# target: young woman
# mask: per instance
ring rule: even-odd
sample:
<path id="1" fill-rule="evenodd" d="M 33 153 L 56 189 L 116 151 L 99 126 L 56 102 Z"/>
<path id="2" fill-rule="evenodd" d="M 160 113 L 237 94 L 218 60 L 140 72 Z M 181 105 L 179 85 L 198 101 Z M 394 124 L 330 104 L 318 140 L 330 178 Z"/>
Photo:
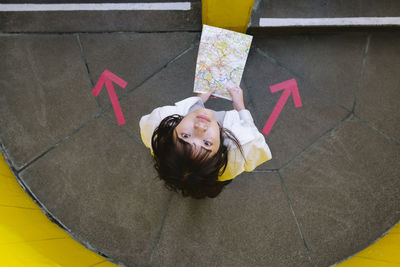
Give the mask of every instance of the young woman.
<path id="1" fill-rule="evenodd" d="M 215 111 L 204 108 L 204 104 L 213 92 L 199 94 L 195 97 L 190 97 L 178 102 L 173 106 L 167 106 L 156 108 L 149 114 L 142 117 L 140 121 L 140 128 L 142 140 L 146 147 L 150 148 L 155 162 L 154 166 L 160 179 L 164 181 L 167 188 L 176 192 L 181 191 L 183 196 L 190 196 L 197 199 L 208 197 L 216 197 L 229 182 L 244 171 L 251 171 L 259 165 L 272 158 L 271 153 L 263 135 L 257 129 L 250 113 L 245 107 L 243 99 L 243 90 L 239 87 L 228 88 L 231 97 L 234 110 L 226 111 Z"/>

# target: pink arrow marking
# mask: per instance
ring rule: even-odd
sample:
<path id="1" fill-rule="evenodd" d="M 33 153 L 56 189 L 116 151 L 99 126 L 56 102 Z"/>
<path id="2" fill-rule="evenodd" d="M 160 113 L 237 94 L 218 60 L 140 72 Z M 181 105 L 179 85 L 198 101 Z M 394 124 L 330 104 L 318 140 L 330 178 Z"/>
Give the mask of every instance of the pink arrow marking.
<path id="1" fill-rule="evenodd" d="M 296 80 L 293 77 L 292 79 L 270 86 L 270 92 L 274 93 L 281 90 L 284 90 L 278 102 L 274 108 L 264 127 L 262 131 L 265 135 L 269 134 L 272 128 L 289 97 L 291 93 L 293 96 L 294 104 L 296 108 L 302 107 L 302 104 Z"/>
<path id="2" fill-rule="evenodd" d="M 115 114 L 116 118 L 118 122 L 119 126 L 125 124 L 125 120 L 116 94 L 115 89 L 112 83 L 113 82 L 120 86 L 120 87 L 125 88 L 127 84 L 127 82 L 117 76 L 106 69 L 102 74 L 91 93 L 95 96 L 98 96 L 104 85 L 105 83 Z"/>

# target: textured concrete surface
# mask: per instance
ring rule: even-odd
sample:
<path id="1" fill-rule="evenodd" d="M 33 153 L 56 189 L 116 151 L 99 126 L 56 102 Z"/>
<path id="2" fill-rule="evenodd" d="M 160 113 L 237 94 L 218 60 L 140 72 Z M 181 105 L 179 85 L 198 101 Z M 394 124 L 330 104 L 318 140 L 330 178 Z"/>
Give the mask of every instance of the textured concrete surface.
<path id="1" fill-rule="evenodd" d="M 142 10 L 126 11 L 76 11 L 32 12 L 0 12 L 0 28 L 1 32 L 17 33 L 20 32 L 30 32 L 34 33 L 41 32 L 50 32 L 54 33 L 61 32 L 120 32 L 120 31 L 131 32 L 170 31 L 200 31 L 202 26 L 201 21 L 201 2 L 196 0 L 191 2 L 191 10 L 155 11 Z M 151 2 L 148 0 L 141 2 Z M 84 1 L 87 3 L 92 1 Z"/>
<path id="2" fill-rule="evenodd" d="M 287 188 L 288 194 L 310 249 L 311 256 L 316 266 L 326 266 L 344 258 L 363 249 L 398 221 L 399 217 L 400 202 L 398 197 L 400 185 L 400 169 L 398 165 L 400 154 L 399 146 L 394 146 L 392 142 L 358 119 L 351 117 L 327 134 L 308 149 L 289 166 L 281 170 L 282 176 Z"/>
<path id="3" fill-rule="evenodd" d="M 339 1 L 331 0 L 312 0 L 290 1 L 286 0 L 282 1 L 270 0 L 261 0 L 256 2 L 258 7 L 254 11 L 251 20 L 251 27 L 259 27 L 259 18 L 332 18 L 355 17 L 396 17 L 400 16 L 400 2 L 395 0 L 385 0 L 381 1 L 367 0 Z"/>
<path id="4" fill-rule="evenodd" d="M 75 35 L 37 35 L 31 36 L 13 35 L 0 38 L 1 48 L 0 52 L 1 66 L 0 79 L 1 83 L 0 110 L 1 138 L 6 143 L 15 168 L 19 169 L 53 146 L 76 129 L 98 111 L 95 99 L 90 94 L 91 87 L 80 52 L 79 45 Z"/>
<path id="5" fill-rule="evenodd" d="M 109 122 L 100 117 L 88 123 L 66 142 L 51 151 L 20 173 L 21 177 L 52 214 L 71 229 L 73 233 L 87 241 L 97 249 L 109 256 L 129 264 L 145 265 L 151 252 L 167 207 L 170 193 L 162 187 L 161 182 L 155 179 L 156 175 L 152 168 L 151 161 L 151 156 L 143 145 L 138 143 Z"/>
<path id="6" fill-rule="evenodd" d="M 349 113 L 341 107 L 335 104 L 305 82 L 277 64 L 271 62 L 266 55 L 255 48 L 250 56 L 244 77 L 244 81 L 248 89 L 250 95 L 255 107 L 253 114 L 257 119 L 256 124 L 260 130 L 262 129 L 280 97 L 281 93 L 271 93 L 269 87 L 270 86 L 295 77 L 301 90 L 300 95 L 302 100 L 303 108 L 295 108 L 292 99 L 289 99 L 278 119 L 267 138 L 271 148 L 274 152 L 273 159 L 261 166 L 270 169 L 278 169 L 288 163 L 294 156 L 302 151 L 346 116 Z"/>
<path id="7" fill-rule="evenodd" d="M 357 104 L 355 108 L 355 112 L 389 137 L 393 138 L 397 141 L 400 141 L 400 132 L 399 125 L 400 119 L 399 106 L 400 92 L 398 89 L 400 86 L 400 80 L 392 78 L 398 76 L 398 70 L 400 67 L 400 36 L 393 36 L 389 33 L 379 33 L 371 36 L 369 40 L 369 55 L 366 59 L 364 74 L 364 78 L 357 95 Z"/>
<path id="8" fill-rule="evenodd" d="M 118 1 L 110 0 L 106 2 L 124 3 L 129 2 L 191 2 L 191 10 L 157 11 L 140 10 L 130 11 L 77 11 L 73 12 L 67 11 L 41 12 L 0 12 L 0 31 L 10 33 L 29 32 L 33 33 L 44 32 L 56 33 L 61 32 L 141 32 L 200 31 L 202 27 L 201 18 L 202 5 L 200 0 L 181 1 L 167 0 L 154 1 L 150 0 L 124 0 Z M 400 17 L 400 2 L 396 0 L 384 0 L 380 1 L 370 0 L 337 1 L 333 0 L 304 0 L 298 1 L 256 0 L 250 20 L 249 28 L 258 28 L 260 18 L 324 18 L 347 17 Z M 22 3 L 27 2 L 54 3 L 54 1 L 8 0 L 1 3 Z M 89 0 L 84 3 L 102 2 Z M 74 3 L 83 1 L 74 0 L 67 3 Z"/>
<path id="9" fill-rule="evenodd" d="M 135 88 L 161 69 L 168 63 L 187 50 L 196 40 L 200 38 L 198 33 L 175 33 L 162 33 L 120 34 L 116 33 L 106 34 L 89 34 L 79 35 L 86 64 L 89 71 L 91 80 L 95 84 L 104 70 L 108 69 L 125 80 L 128 84 L 126 89 L 116 90 L 117 96 L 123 95 Z M 100 94 L 97 100 L 101 106 L 110 105 L 108 94 Z"/>
<path id="10" fill-rule="evenodd" d="M 286 197 L 282 190 L 279 174 L 272 172 L 259 172 L 242 175 L 241 179 L 234 180 L 221 196 L 216 199 L 201 201 L 185 199 L 177 195 L 172 198 L 159 243 L 150 262 L 150 266 L 289 266 L 310 266 L 309 261 L 295 222 L 292 217 Z"/>
<path id="11" fill-rule="evenodd" d="M 122 265 L 135 266 L 329 266 L 361 250 L 378 238 L 400 219 L 400 135 L 400 123 L 399 30 L 384 31 L 364 30 L 268 34 L 259 31 L 255 36 L 242 81 L 247 106 L 261 131 L 281 95 L 269 92 L 269 86 L 293 78 L 297 79 L 303 108 L 294 108 L 292 98 L 288 100 L 270 134 L 266 138 L 274 158 L 250 173 L 240 174 L 216 199 L 192 200 L 168 191 L 156 177 L 149 151 L 141 142 L 138 125 L 140 117 L 160 105 L 170 104 L 192 95 L 193 82 L 200 32 L 128 33 L 1 34 L 0 86 L 0 139 L 2 152 L 15 173 L 55 220 L 61 222 L 78 240 Z M 90 93 L 101 73 L 106 68 L 128 81 L 126 89 L 115 86 L 126 121 L 125 125 L 118 127 L 105 88 L 97 98 Z M 216 109 L 231 108 L 227 100 L 209 100 L 208 107 Z"/>
<path id="12" fill-rule="evenodd" d="M 295 74 L 298 78 L 308 83 L 307 86 L 326 94 L 348 110 L 352 110 L 354 103 L 354 92 L 358 85 L 361 73 L 360 72 L 365 51 L 367 34 L 363 33 L 357 34 L 348 34 L 344 32 L 340 33 L 307 35 L 301 34 L 294 34 L 290 36 L 284 36 L 272 38 L 268 36 L 261 36 L 257 38 L 256 43 L 259 48 L 265 55 L 278 61 L 282 66 L 286 67 L 291 74 Z"/>

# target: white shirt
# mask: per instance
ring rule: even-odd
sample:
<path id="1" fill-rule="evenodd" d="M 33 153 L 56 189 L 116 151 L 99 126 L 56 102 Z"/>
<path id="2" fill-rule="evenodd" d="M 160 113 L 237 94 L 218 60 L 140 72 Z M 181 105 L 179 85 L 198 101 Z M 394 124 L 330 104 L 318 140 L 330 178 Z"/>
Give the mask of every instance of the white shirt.
<path id="1" fill-rule="evenodd" d="M 228 146 L 228 162 L 225 172 L 217 180 L 222 181 L 231 180 L 244 171 L 251 171 L 261 164 L 271 159 L 272 155 L 263 135 L 258 130 L 255 125 L 252 117 L 249 111 L 245 109 L 238 112 L 235 110 L 226 111 L 222 126 L 232 131 L 239 141 L 243 149 L 245 160 L 236 145 L 229 139 L 225 137 L 224 145 Z M 146 147 L 150 148 L 152 155 L 151 140 L 154 131 L 165 117 L 175 114 L 186 116 L 190 108 L 201 98 L 197 97 L 190 97 L 178 102 L 173 106 L 165 106 L 154 109 L 150 114 L 143 116 L 140 120 L 140 131 L 142 140 Z"/>

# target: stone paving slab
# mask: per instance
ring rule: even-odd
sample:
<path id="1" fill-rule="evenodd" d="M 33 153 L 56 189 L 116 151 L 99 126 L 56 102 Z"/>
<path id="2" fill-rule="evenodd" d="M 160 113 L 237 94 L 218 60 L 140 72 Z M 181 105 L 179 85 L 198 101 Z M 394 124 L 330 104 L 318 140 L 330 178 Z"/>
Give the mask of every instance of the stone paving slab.
<path id="1" fill-rule="evenodd" d="M 165 212 L 170 194 L 156 177 L 152 164 L 150 153 L 140 144 L 131 139 L 119 129 L 100 117 L 83 128 L 66 142 L 50 152 L 23 171 L 20 175 L 23 180 L 53 215 L 57 218 L 77 236 L 108 256 L 131 266 L 144 266 L 148 260 Z"/>
<path id="2" fill-rule="evenodd" d="M 1 85 L 0 102 L 0 137 L 5 146 L 7 153 L 15 168 L 19 169 L 52 146 L 98 112 L 96 102 L 90 94 L 90 83 L 84 63 L 81 57 L 79 45 L 76 36 L 70 35 L 35 35 L 23 36 L 0 36 L 0 70 L 0 81 Z"/>
<path id="3" fill-rule="evenodd" d="M 399 33 L 395 35 L 387 32 L 383 33 L 375 32 L 371 34 L 368 55 L 365 65 L 364 77 L 361 87 L 358 92 L 357 104 L 355 109 L 355 113 L 375 126 L 386 134 L 400 143 L 400 115 L 399 111 L 400 95 L 400 78 L 399 74 L 400 64 L 400 40 Z"/>
<path id="4" fill-rule="evenodd" d="M 295 213 L 298 219 L 306 241 L 310 249 L 311 256 L 316 266 L 328 266 L 353 254 L 365 248 L 377 239 L 400 219 L 400 197 L 398 188 L 400 187 L 400 167 L 398 163 L 400 159 L 400 147 L 357 119 L 353 118 L 347 120 L 295 160 L 291 165 L 281 171 L 284 182 Z"/>
<path id="5" fill-rule="evenodd" d="M 95 84 L 105 69 L 109 70 L 129 83 L 124 90 L 115 84 L 117 96 L 120 96 L 144 82 L 148 78 L 161 69 L 169 62 L 189 48 L 199 37 L 199 33 L 114 33 L 112 34 L 81 34 L 80 37 L 92 81 Z M 97 98 L 102 107 L 109 106 L 110 102 L 107 92 L 104 89 Z"/>
<path id="6" fill-rule="evenodd" d="M 355 91 L 359 86 L 363 56 L 367 41 L 367 33 L 358 33 L 354 32 L 342 33 L 341 32 L 333 33 L 328 32 L 320 34 L 294 34 L 290 36 L 277 34 L 275 35 L 258 35 L 255 39 L 256 46 L 269 56 L 291 72 L 307 80 L 312 87 L 321 91 L 331 97 L 341 105 L 345 107 L 349 110 L 353 109 Z"/>
<path id="7" fill-rule="evenodd" d="M 255 108 L 252 112 L 257 119 L 256 124 L 257 128 L 262 130 L 282 94 L 281 92 L 271 93 L 269 86 L 294 78 L 297 80 L 299 91 L 303 106 L 299 108 L 295 108 L 291 97 L 287 102 L 274 125 L 270 133 L 266 138 L 268 144 L 272 152 L 272 160 L 265 163 L 258 167 L 260 169 L 278 169 L 285 165 L 294 157 L 314 142 L 325 132 L 332 128 L 349 114 L 347 111 L 328 100 L 319 92 L 312 88 L 305 82 L 278 65 L 272 63 L 255 50 L 251 51 L 247 64 L 244 76 L 244 80 Z"/>
<path id="8" fill-rule="evenodd" d="M 277 173 L 248 173 L 236 179 L 225 189 L 218 198 L 198 201 L 174 195 L 165 222 L 159 243 L 153 256 L 150 266 L 311 266 L 295 222 L 290 212 L 288 203 L 283 193 Z"/>

